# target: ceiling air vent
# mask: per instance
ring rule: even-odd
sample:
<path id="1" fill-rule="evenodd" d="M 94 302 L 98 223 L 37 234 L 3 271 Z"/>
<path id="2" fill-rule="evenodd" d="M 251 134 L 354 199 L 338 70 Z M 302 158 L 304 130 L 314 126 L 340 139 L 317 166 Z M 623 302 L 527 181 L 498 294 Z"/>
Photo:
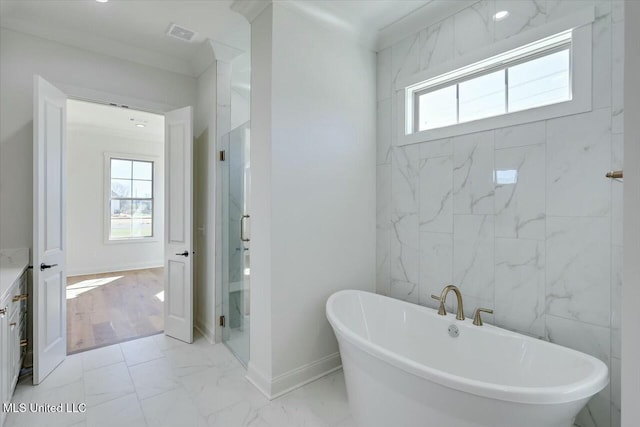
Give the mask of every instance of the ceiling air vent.
<path id="1" fill-rule="evenodd" d="M 180 26 L 176 24 L 172 23 L 168 29 L 166 33 L 169 36 L 183 41 L 190 42 L 195 37 L 196 33 L 193 31 Z"/>

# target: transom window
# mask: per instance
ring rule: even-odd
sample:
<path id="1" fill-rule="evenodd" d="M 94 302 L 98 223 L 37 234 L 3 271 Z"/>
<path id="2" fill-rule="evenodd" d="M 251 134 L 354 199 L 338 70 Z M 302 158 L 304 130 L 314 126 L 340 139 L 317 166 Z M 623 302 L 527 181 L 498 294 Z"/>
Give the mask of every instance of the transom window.
<path id="1" fill-rule="evenodd" d="M 153 161 L 149 161 L 121 158 L 110 158 L 109 164 L 110 168 L 110 197 L 109 240 L 137 239 L 153 237 L 153 187 L 154 165 Z"/>
<path id="2" fill-rule="evenodd" d="M 453 71 L 440 75 L 407 88 L 407 134 L 449 126 L 568 101 L 572 99 L 571 51 L 572 43 L 572 31 L 566 31 Z"/>

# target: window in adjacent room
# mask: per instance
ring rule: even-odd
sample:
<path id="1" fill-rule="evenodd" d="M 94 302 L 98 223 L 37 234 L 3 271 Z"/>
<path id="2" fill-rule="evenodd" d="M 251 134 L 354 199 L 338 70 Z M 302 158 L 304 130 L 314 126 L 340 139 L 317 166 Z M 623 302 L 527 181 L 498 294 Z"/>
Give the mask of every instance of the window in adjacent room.
<path id="1" fill-rule="evenodd" d="M 153 208 L 154 204 L 153 189 L 154 162 L 141 160 L 121 158 L 110 158 L 109 163 L 110 168 L 109 181 L 110 187 L 109 208 L 110 215 L 108 219 L 109 240 L 141 239 L 153 237 Z"/>

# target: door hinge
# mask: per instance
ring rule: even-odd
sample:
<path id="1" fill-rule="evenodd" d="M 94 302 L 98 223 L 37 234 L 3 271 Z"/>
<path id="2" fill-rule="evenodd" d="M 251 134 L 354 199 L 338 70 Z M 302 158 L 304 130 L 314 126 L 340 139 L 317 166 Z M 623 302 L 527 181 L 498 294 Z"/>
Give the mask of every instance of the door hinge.
<path id="1" fill-rule="evenodd" d="M 221 161 L 225 161 L 226 159 L 226 154 L 225 150 L 221 150 L 220 152 L 219 150 L 219 160 Z"/>
<path id="2" fill-rule="evenodd" d="M 225 327 L 225 317 L 224 315 L 219 317 L 219 324 L 221 327 Z"/>

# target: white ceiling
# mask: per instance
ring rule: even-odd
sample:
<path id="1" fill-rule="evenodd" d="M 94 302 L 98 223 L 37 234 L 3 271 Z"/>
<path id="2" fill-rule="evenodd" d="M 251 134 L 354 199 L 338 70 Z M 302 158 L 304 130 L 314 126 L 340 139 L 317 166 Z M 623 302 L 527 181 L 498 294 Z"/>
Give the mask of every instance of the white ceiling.
<path id="1" fill-rule="evenodd" d="M 160 142 L 164 141 L 164 116 L 156 114 L 107 105 L 74 100 L 67 100 L 67 123 L 70 128 L 90 129 L 118 135 L 133 139 L 152 140 Z M 145 124 L 144 128 L 136 127 L 136 124 Z"/>
<path id="2" fill-rule="evenodd" d="M 232 0 L 111 0 L 106 3 L 100 3 L 94 0 L 0 0 L 0 26 L 54 40 L 59 42 L 193 76 L 197 76 L 203 70 L 200 58 L 208 47 L 206 41 L 210 39 L 219 51 L 222 45 L 230 47 L 232 52 L 240 53 L 250 51 L 250 25 L 242 15 L 231 10 Z M 317 18 L 334 27 L 352 33 L 365 45 L 375 48 L 379 31 L 425 5 L 439 0 L 275 0 L 285 3 Z M 188 43 L 168 37 L 165 33 L 172 22 L 197 32 L 194 42 Z"/>
<path id="3" fill-rule="evenodd" d="M 205 40 L 210 39 L 246 52 L 250 45 L 250 26 L 243 16 L 230 10 L 231 0 L 155 0 L 112 0 L 106 3 L 100 3 L 93 0 L 2 0 L 0 24 L 5 27 L 103 53 L 118 56 L 118 49 L 131 60 L 133 55 L 147 58 L 155 54 L 154 65 L 189 74 L 195 74 L 188 66 Z M 196 32 L 193 42 L 186 42 L 169 37 L 165 33 L 172 22 Z M 179 62 L 188 64 L 181 68 Z"/>

